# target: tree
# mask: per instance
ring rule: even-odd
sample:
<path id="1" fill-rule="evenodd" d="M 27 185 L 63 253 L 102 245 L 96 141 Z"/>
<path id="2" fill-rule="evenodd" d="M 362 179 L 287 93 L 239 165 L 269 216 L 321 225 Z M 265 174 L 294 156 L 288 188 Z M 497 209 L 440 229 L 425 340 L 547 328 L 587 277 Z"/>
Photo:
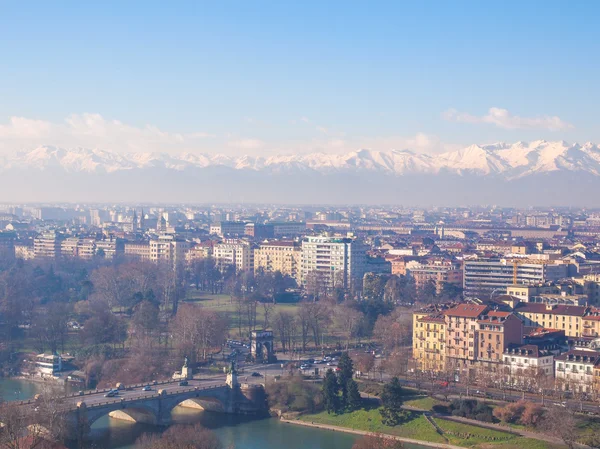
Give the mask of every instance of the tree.
<path id="1" fill-rule="evenodd" d="M 295 318 L 291 313 L 280 311 L 273 317 L 273 326 L 274 332 L 280 342 L 283 353 L 292 349 L 292 345 L 295 333 Z"/>
<path id="2" fill-rule="evenodd" d="M 179 351 L 179 357 L 183 360 L 183 356 L 188 356 L 191 362 L 194 363 L 199 360 L 206 360 L 210 349 L 221 345 L 224 340 L 227 329 L 227 321 L 219 313 L 196 306 L 192 304 L 184 304 L 179 309 L 178 313 L 171 322 L 171 327 L 175 344 Z"/>
<path id="3" fill-rule="evenodd" d="M 538 426 L 541 422 L 544 414 L 544 410 L 541 405 L 531 402 L 526 402 L 520 418 L 520 424 L 525 426 L 534 428 Z"/>
<path id="4" fill-rule="evenodd" d="M 402 296 L 402 284 L 398 276 L 394 275 L 390 276 L 385 285 L 384 290 L 383 300 L 390 304 L 397 304 L 401 302 Z"/>
<path id="5" fill-rule="evenodd" d="M 553 436 L 562 440 L 569 449 L 575 448 L 578 436 L 577 421 L 573 411 L 565 407 L 553 406 L 546 411 L 541 426 L 548 434 Z"/>
<path id="6" fill-rule="evenodd" d="M 355 355 L 354 354 L 353 359 L 356 364 L 356 368 L 362 373 L 369 373 L 373 369 L 375 362 L 375 356 L 371 353 L 359 353 Z"/>
<path id="7" fill-rule="evenodd" d="M 402 411 L 403 397 L 403 391 L 399 379 L 395 376 L 390 382 L 384 385 L 381 396 L 381 400 L 383 407 L 380 411 L 383 423 L 388 426 L 395 426 L 402 422 L 402 420 L 406 418 L 406 414 Z"/>
<path id="8" fill-rule="evenodd" d="M 194 425 L 177 425 L 169 427 L 163 434 L 143 434 L 136 442 L 135 447 L 138 449 L 222 449 L 223 447 L 217 436 L 211 431 L 202 427 L 199 423 Z"/>
<path id="9" fill-rule="evenodd" d="M 340 410 L 339 389 L 338 379 L 332 369 L 328 369 L 326 373 L 322 387 L 323 401 L 326 410 L 328 414 L 332 413 L 336 413 Z"/>
<path id="10" fill-rule="evenodd" d="M 353 363 L 347 352 L 343 352 L 340 357 L 338 363 L 338 380 L 342 394 L 342 405 L 344 408 L 348 406 L 348 389 L 347 391 L 348 382 L 352 379 L 354 371 Z"/>
<path id="11" fill-rule="evenodd" d="M 363 280 L 363 297 L 367 299 L 374 300 L 383 300 L 387 278 L 386 276 L 379 275 L 372 273 L 365 273 Z"/>
<path id="12" fill-rule="evenodd" d="M 359 390 L 357 382 L 353 379 L 349 379 L 346 384 L 347 398 L 346 409 L 350 411 L 358 410 L 362 404 L 362 399 Z"/>
<path id="13" fill-rule="evenodd" d="M 351 338 L 355 336 L 360 327 L 363 317 L 362 313 L 347 305 L 336 306 L 336 313 L 339 318 L 339 330 L 341 334 L 345 336 L 346 342 L 345 346 L 347 351 L 349 347 Z"/>
<path id="14" fill-rule="evenodd" d="M 383 315 L 379 317 L 375 323 L 373 333 L 374 338 L 383 346 L 386 351 L 393 351 L 395 348 L 406 345 L 409 341 L 412 331 L 412 319 L 409 315 L 398 312 L 394 312 L 390 315 L 386 316 Z"/>

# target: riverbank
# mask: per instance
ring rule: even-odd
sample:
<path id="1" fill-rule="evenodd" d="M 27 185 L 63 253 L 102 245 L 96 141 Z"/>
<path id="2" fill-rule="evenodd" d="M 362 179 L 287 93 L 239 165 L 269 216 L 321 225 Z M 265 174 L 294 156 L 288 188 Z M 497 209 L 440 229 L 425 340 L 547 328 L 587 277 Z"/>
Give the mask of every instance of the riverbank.
<path id="1" fill-rule="evenodd" d="M 366 431 L 330 425 L 319 424 L 298 420 L 290 420 L 281 418 L 281 423 L 297 425 L 319 429 L 364 436 L 373 434 L 373 432 Z M 383 437 L 401 442 L 440 449 L 464 449 L 464 447 L 441 443 L 426 442 L 418 440 L 386 434 L 381 434 Z"/>
<path id="2" fill-rule="evenodd" d="M 496 427 L 484 427 L 453 419 L 445 419 L 441 417 L 426 416 L 427 413 L 413 411 L 408 414 L 402 424 L 390 427 L 383 424 L 378 408 L 369 408 L 341 414 L 328 414 L 324 412 L 300 416 L 296 419 L 288 416 L 286 422 L 301 425 L 308 424 L 329 427 L 342 431 L 360 432 L 360 434 L 380 434 L 389 435 L 402 441 L 410 441 L 427 446 L 438 447 L 486 448 L 525 449 L 564 449 L 565 446 L 554 441 L 546 441 L 530 438 L 512 430 L 501 429 Z"/>

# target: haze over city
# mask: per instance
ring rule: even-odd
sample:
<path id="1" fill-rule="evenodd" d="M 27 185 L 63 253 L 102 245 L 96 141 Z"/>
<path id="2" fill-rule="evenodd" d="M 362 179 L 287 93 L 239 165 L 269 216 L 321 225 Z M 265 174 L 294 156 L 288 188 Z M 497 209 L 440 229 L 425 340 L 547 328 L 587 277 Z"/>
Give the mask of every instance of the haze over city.
<path id="1" fill-rule="evenodd" d="M 0 2 L 0 449 L 598 449 L 600 444 L 600 136 L 597 107 L 600 102 L 600 4 L 596 1 L 261 1 L 111 1 Z"/>

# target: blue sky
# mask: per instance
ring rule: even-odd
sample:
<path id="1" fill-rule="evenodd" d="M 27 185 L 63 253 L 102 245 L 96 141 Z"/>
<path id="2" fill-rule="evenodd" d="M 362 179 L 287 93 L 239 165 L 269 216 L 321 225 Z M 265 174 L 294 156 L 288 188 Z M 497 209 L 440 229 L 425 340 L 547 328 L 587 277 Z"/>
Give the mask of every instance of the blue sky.
<path id="1" fill-rule="evenodd" d="M 148 2 L 16 2 L 0 1 L 0 151 L 7 152 L 40 144 L 99 147 L 119 151 L 184 151 L 264 154 L 319 151 L 351 151 L 361 148 L 388 149 L 412 148 L 417 151 L 438 152 L 467 144 L 538 139 L 600 142 L 600 130 L 597 109 L 600 102 L 600 54 L 599 1 L 395 2 L 286 2 Z"/>

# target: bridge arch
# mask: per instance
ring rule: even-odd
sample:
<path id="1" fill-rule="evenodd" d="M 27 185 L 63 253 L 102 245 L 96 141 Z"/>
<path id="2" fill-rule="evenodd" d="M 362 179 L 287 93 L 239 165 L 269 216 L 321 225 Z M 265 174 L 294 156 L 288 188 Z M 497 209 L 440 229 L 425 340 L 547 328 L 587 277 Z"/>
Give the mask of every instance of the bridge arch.
<path id="1" fill-rule="evenodd" d="M 224 413 L 226 412 L 226 408 L 222 401 L 214 397 L 205 397 L 199 396 L 185 399 L 178 403 L 174 404 L 171 411 L 177 407 L 189 408 L 194 409 L 205 411 L 210 411 Z"/>
<path id="2" fill-rule="evenodd" d="M 143 423 L 155 425 L 160 423 L 160 419 L 159 412 L 152 406 L 147 406 L 143 404 L 116 404 L 115 407 L 103 407 L 97 410 L 91 408 L 87 410 L 87 424 L 91 426 L 102 417 L 107 416 L 110 418 L 135 423 Z"/>

